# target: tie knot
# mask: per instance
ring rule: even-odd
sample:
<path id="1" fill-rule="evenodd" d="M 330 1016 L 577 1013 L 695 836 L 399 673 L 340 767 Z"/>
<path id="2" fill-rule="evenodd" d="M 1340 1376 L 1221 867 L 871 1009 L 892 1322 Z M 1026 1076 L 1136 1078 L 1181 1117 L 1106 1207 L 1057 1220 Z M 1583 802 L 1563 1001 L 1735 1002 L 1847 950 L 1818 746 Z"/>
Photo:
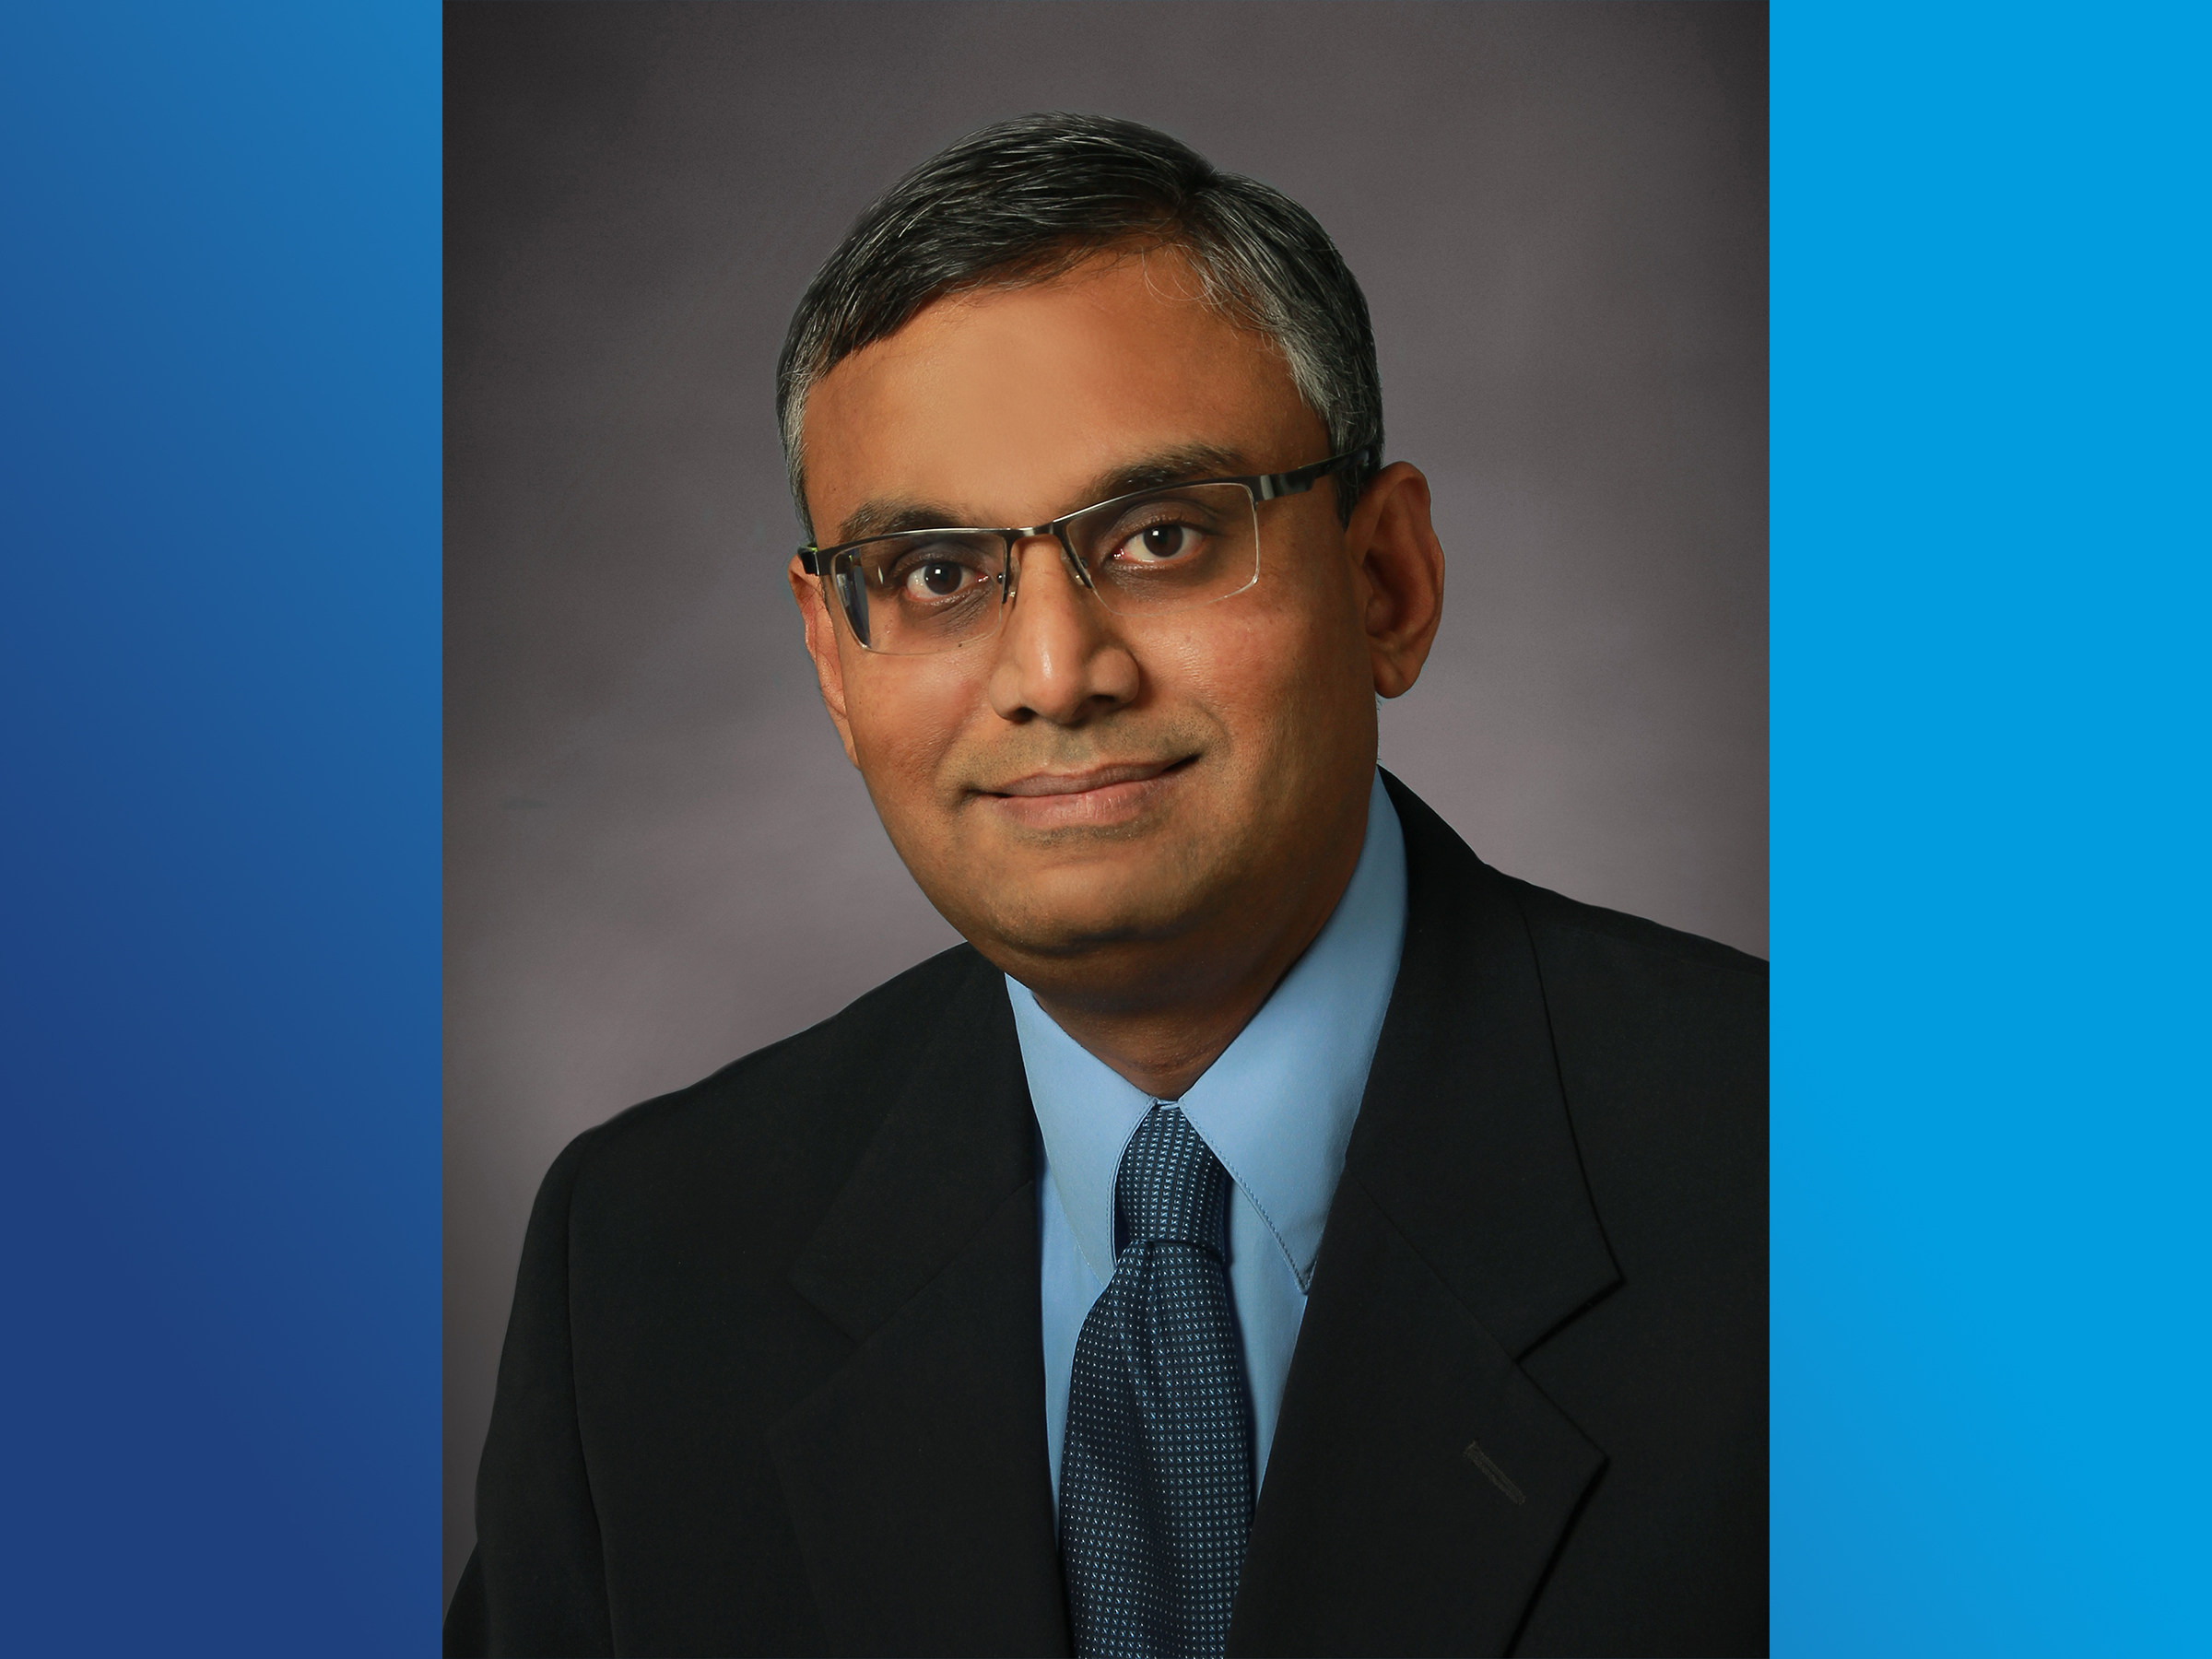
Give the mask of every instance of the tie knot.
<path id="1" fill-rule="evenodd" d="M 1116 1208 L 1125 1242 L 1181 1242 L 1224 1254 L 1223 1229 L 1228 1188 L 1226 1171 L 1176 1105 L 1161 1103 L 1143 1120 L 1125 1148 L 1116 1182 Z"/>

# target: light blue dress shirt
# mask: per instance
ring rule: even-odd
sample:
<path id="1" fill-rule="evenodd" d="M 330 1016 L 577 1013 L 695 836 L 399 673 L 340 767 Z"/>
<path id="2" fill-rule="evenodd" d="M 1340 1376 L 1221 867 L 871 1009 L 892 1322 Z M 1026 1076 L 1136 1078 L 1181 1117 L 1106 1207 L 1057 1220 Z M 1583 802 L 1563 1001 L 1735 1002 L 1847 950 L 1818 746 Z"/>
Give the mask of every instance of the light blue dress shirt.
<path id="1" fill-rule="evenodd" d="M 1253 1019 L 1179 1101 L 1186 1117 L 1231 1176 L 1228 1267 L 1237 1333 L 1252 1393 L 1255 1495 L 1263 1477 L 1321 1238 L 1398 969 L 1406 925 L 1406 868 L 1402 830 L 1378 774 L 1371 787 L 1364 844 L 1351 881 L 1325 926 Z M 1075 1349 L 1083 1322 L 1112 1275 L 1114 1258 L 1113 1188 L 1124 1149 L 1154 1101 L 1066 1035 L 1022 984 L 1007 982 L 1040 1135 L 1037 1159 L 1048 1449 L 1055 1506 Z"/>

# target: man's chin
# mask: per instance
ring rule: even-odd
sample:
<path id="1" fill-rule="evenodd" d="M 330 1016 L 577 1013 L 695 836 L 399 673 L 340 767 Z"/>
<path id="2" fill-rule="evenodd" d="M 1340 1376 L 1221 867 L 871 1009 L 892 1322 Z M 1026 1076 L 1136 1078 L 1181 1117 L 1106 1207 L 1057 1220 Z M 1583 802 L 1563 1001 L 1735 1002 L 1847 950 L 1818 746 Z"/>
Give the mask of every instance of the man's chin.
<path id="1" fill-rule="evenodd" d="M 1163 892 L 1157 881 L 1131 885 L 1135 890 L 1123 891 L 1095 879 L 1037 883 L 1026 896 L 1031 900 L 1016 911 L 995 911 L 972 931 L 961 929 L 988 958 L 1058 966 L 1085 963 L 1096 970 L 1115 955 L 1139 959 L 1173 947 L 1197 923 L 1182 895 Z"/>

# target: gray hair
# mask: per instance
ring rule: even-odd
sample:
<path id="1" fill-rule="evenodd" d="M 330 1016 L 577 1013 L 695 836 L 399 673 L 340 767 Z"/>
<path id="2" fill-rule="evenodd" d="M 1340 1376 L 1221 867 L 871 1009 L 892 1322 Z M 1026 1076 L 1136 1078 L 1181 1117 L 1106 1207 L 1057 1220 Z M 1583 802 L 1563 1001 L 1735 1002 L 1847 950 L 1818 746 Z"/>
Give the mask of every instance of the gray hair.
<path id="1" fill-rule="evenodd" d="M 1048 281 L 1112 246 L 1171 247 L 1183 252 L 1204 285 L 1205 297 L 1234 320 L 1265 335 L 1283 356 L 1301 399 L 1324 423 L 1333 454 L 1367 447 L 1368 462 L 1340 477 L 1336 497 L 1344 518 L 1381 463 L 1382 427 L 1377 359 L 1365 297 L 1331 240 L 1311 213 L 1268 184 L 1218 170 L 1187 146 L 1159 131 L 1124 119 L 1041 112 L 999 123 L 972 133 L 911 171 L 864 212 L 811 282 L 794 315 L 777 367 L 777 413 L 792 491 L 801 523 L 813 534 L 804 487 L 801 419 L 810 389 L 842 359 L 895 333 L 934 299 L 986 287 Z"/>

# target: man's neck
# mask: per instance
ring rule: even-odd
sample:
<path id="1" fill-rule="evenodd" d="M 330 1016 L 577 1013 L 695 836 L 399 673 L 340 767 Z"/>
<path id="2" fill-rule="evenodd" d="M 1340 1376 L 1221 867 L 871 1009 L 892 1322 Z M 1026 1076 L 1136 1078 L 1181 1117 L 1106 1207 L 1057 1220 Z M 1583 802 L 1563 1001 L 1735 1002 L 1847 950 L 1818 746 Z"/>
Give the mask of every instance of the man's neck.
<path id="1" fill-rule="evenodd" d="M 1342 899 L 1358 866 L 1362 840 L 1356 838 L 1308 886 L 1296 908 L 1284 916 L 1264 950 L 1227 965 L 1215 985 L 1160 1003 L 1103 1002 L 1032 984 L 1040 1006 L 1078 1044 L 1137 1088 L 1159 1100 L 1178 1100 L 1227 1050 L 1322 931 Z"/>

